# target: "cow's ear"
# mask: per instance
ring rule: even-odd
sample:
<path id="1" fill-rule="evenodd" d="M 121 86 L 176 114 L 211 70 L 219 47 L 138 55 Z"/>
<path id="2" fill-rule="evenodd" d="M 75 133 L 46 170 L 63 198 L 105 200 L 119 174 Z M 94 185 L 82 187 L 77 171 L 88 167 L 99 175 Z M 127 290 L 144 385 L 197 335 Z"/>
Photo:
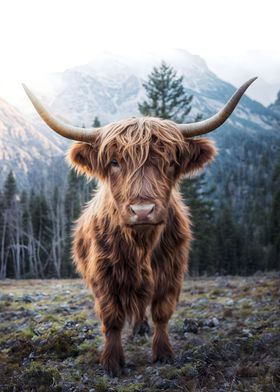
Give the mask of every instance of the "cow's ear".
<path id="1" fill-rule="evenodd" d="M 213 160 L 217 153 L 217 149 L 215 146 L 214 142 L 206 138 L 201 138 L 199 139 L 187 139 L 187 144 L 188 154 L 187 158 L 185 162 L 185 168 L 184 172 L 192 175 L 199 171 L 203 169 L 205 165 L 209 163 Z"/>
<path id="2" fill-rule="evenodd" d="M 97 154 L 93 145 L 81 142 L 75 142 L 71 147 L 68 153 L 68 160 L 73 168 L 75 168 L 78 173 L 88 174 L 86 175 L 92 176 L 96 174 L 96 163 L 97 159 L 96 158 Z"/>

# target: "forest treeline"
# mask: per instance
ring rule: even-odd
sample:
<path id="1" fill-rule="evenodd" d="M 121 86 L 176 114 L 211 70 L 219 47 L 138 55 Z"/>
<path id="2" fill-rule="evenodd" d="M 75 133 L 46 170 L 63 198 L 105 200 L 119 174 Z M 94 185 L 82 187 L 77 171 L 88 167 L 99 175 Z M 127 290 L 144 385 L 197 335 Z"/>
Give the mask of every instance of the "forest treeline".
<path id="1" fill-rule="evenodd" d="M 65 188 L 56 187 L 51 191 L 42 184 L 40 189 L 18 192 L 15 179 L 12 172 L 8 175 L 3 189 L 0 193 L 0 239 L 1 243 L 0 262 L 0 278 L 65 278 L 77 276 L 71 258 L 71 233 L 74 221 L 78 217 L 85 202 L 89 200 L 95 186 L 94 182 L 89 182 L 83 177 L 77 177 L 74 171 L 70 170 Z M 250 274 L 260 270 L 279 269 L 280 243 L 279 233 L 280 215 L 280 188 L 275 189 L 271 211 L 265 222 L 258 222 L 258 216 L 254 222 L 256 230 L 248 231 L 246 225 L 238 223 L 231 209 L 227 205 L 227 199 L 217 206 L 211 197 L 213 190 L 205 190 L 205 175 L 183 181 L 181 189 L 187 204 L 190 208 L 193 224 L 194 240 L 191 255 L 190 272 L 195 275 L 200 274 Z M 280 162 L 275 168 L 275 179 L 280 180 Z"/>
<path id="2" fill-rule="evenodd" d="M 194 238 L 190 259 L 190 274 L 250 274 L 260 270 L 279 269 L 280 249 L 280 159 L 274 165 L 272 177 L 268 179 L 266 173 L 266 165 L 271 165 L 271 160 L 267 157 L 268 151 L 264 151 L 258 163 L 259 169 L 252 178 L 255 194 L 247 194 L 248 202 L 241 201 L 242 193 L 233 200 L 230 188 L 238 188 L 247 178 L 247 173 L 239 173 L 239 177 L 234 173 L 227 173 L 219 184 L 218 192 L 206 183 L 205 174 L 182 180 L 181 189 L 185 202 L 189 206 L 192 217 Z M 70 169 L 65 183 L 52 186 L 42 183 L 36 188 L 20 191 L 11 170 L 0 193 L 0 278 L 65 278 L 77 276 L 72 262 L 71 251 L 71 234 L 74 222 L 78 217 L 85 202 L 90 199 L 95 187 L 95 181 L 90 182 Z M 182 84 L 183 78 L 178 77 L 174 69 L 163 63 L 159 68 L 154 68 L 144 85 L 148 99 L 139 104 L 139 111 L 144 115 L 150 115 L 182 122 L 190 111 L 192 98 L 186 94 Z M 241 213 L 238 207 L 239 200 L 244 208 Z M 99 126 L 99 120 L 95 117 L 94 126 Z M 197 121 L 202 116 L 198 114 Z"/>
<path id="3" fill-rule="evenodd" d="M 71 170 L 68 175 L 67 184 L 61 187 L 56 186 L 51 190 L 42 183 L 38 189 L 25 190 L 20 193 L 18 192 L 15 177 L 11 171 L 7 177 L 3 190 L 0 194 L 0 239 L 1 243 L 0 262 L 0 278 L 10 277 L 21 278 L 71 277 L 75 275 L 71 260 L 71 232 L 73 223 L 79 214 L 83 203 L 88 199 L 95 183 L 87 183 L 84 178 L 76 176 L 75 172 Z"/>

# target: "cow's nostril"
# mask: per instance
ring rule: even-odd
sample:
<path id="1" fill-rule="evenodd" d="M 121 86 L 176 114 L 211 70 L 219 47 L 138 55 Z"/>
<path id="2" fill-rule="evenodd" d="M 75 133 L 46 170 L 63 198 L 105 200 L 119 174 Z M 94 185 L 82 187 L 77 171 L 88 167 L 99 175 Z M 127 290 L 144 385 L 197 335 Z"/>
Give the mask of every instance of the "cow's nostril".
<path id="1" fill-rule="evenodd" d="M 133 213 L 139 218 L 145 218 L 154 211 L 155 205 L 156 204 L 132 204 L 134 205 L 130 205 L 130 208 Z"/>

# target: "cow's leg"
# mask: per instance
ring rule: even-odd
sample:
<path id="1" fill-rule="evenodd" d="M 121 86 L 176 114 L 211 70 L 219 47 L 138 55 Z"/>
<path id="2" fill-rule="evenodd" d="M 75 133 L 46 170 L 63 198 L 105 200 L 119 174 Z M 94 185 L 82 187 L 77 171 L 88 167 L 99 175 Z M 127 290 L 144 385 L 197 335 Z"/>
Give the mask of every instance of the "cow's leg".
<path id="1" fill-rule="evenodd" d="M 168 292 L 167 295 L 163 297 L 154 297 L 152 304 L 152 317 L 155 324 L 155 328 L 153 338 L 152 348 L 153 354 L 153 362 L 159 361 L 162 362 L 169 362 L 173 360 L 174 355 L 172 347 L 169 340 L 168 333 L 168 322 L 172 315 L 175 309 L 177 300 L 176 301 L 176 296 L 172 296 Z"/>
<path id="2" fill-rule="evenodd" d="M 121 369 L 125 364 L 125 359 L 121 341 L 121 329 L 107 328 L 103 323 L 103 331 L 105 338 L 105 345 L 100 360 L 106 373 L 111 377 L 115 377 L 119 375 L 121 371 Z"/>
<path id="3" fill-rule="evenodd" d="M 151 309 L 153 321 L 155 325 L 153 340 L 153 361 L 168 361 L 173 358 L 173 352 L 168 335 L 168 322 L 175 310 L 182 285 L 185 271 L 187 266 L 187 260 L 191 236 L 188 219 L 182 205 L 177 208 L 169 210 L 169 219 L 164 231 L 161 236 L 161 240 L 158 246 L 154 250 L 152 258 L 152 265 L 154 281 L 154 292 Z"/>
<path id="4" fill-rule="evenodd" d="M 125 314 L 119 302 L 116 297 L 107 293 L 107 296 L 99 296 L 98 292 L 95 305 L 96 310 L 102 322 L 102 329 L 105 339 L 105 345 L 100 360 L 106 373 L 112 377 L 118 376 L 125 363 L 125 359 L 121 341 L 121 333 L 125 320 Z"/>

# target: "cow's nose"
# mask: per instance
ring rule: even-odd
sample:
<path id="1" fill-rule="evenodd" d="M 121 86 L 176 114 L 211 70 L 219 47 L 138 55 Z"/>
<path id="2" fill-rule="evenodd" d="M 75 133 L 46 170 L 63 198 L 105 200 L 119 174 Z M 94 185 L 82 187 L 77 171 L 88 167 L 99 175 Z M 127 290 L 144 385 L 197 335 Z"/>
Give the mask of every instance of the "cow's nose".
<path id="1" fill-rule="evenodd" d="M 131 204 L 130 207 L 131 211 L 136 215 L 138 219 L 146 219 L 150 213 L 151 214 L 153 212 L 155 205 L 156 204 Z"/>

